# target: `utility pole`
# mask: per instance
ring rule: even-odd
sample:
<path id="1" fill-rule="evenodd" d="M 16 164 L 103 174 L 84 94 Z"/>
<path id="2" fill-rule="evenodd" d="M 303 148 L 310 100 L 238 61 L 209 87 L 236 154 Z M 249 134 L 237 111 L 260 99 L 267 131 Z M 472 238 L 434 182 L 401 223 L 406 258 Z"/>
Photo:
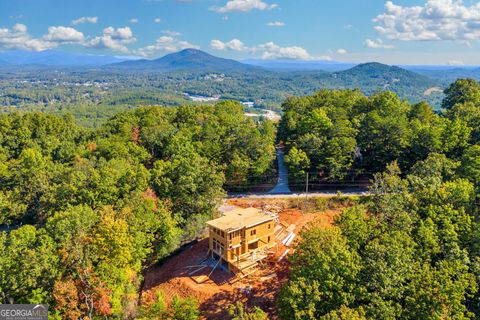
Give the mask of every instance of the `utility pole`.
<path id="1" fill-rule="evenodd" d="M 306 199 L 308 199 L 308 195 L 309 187 L 308 189 L 309 185 L 308 187 L 309 181 L 309 174 L 307 171 L 306 176 Z"/>

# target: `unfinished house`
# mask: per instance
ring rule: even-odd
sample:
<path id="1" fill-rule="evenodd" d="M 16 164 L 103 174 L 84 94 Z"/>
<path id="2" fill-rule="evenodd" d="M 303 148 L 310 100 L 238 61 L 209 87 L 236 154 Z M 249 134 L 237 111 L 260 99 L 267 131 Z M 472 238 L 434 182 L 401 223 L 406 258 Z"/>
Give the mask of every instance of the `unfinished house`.
<path id="1" fill-rule="evenodd" d="M 245 274 L 247 270 L 253 269 L 257 266 L 258 262 L 266 258 L 269 250 L 275 245 L 274 231 L 275 225 L 275 217 L 264 213 L 256 208 L 234 210 L 226 213 L 222 217 L 207 222 L 209 229 L 209 245 L 210 253 L 216 258 L 227 264 L 229 270 L 235 273 L 241 272 Z"/>

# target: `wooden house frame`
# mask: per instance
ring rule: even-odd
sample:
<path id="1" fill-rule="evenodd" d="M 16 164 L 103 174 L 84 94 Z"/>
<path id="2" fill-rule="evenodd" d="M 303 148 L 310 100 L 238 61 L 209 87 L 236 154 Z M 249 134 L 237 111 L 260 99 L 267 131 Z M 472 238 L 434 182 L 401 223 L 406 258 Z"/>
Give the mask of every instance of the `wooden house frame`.
<path id="1" fill-rule="evenodd" d="M 259 262 L 267 257 L 267 251 L 276 245 L 274 236 L 275 222 L 275 217 L 264 213 L 258 209 L 253 208 L 235 210 L 225 213 L 222 217 L 207 222 L 209 229 L 209 247 L 211 255 L 228 264 L 228 269 L 233 272 L 245 272 L 245 270 L 255 267 Z"/>

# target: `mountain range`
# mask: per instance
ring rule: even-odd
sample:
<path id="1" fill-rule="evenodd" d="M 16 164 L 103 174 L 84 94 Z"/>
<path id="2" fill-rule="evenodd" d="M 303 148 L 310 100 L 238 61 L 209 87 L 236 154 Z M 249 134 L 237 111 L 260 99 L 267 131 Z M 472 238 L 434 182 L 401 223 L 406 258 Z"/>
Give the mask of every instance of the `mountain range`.
<path id="1" fill-rule="evenodd" d="M 137 81 L 146 88 L 171 92 L 184 92 L 195 95 L 220 96 L 225 99 L 233 99 L 245 101 L 259 101 L 263 104 L 273 103 L 278 104 L 290 95 L 301 95 L 310 93 L 322 88 L 333 89 L 347 88 L 351 89 L 358 88 L 368 95 L 379 91 L 388 90 L 395 92 L 402 98 L 415 102 L 425 100 L 438 107 L 442 97 L 441 91 L 457 78 L 465 76 L 480 79 L 480 70 L 472 68 L 466 69 L 454 69 L 450 67 L 406 66 L 401 67 L 375 63 L 353 64 L 330 61 L 288 61 L 284 60 L 268 61 L 253 60 L 239 61 L 217 57 L 196 49 L 185 49 L 154 60 L 138 59 L 131 57 L 120 57 L 85 55 L 49 50 L 35 53 L 21 51 L 0 53 L 0 71 L 3 69 L 28 67 L 29 72 L 40 66 L 45 69 L 51 67 L 73 69 L 79 77 L 105 80 L 120 74 L 125 75 L 124 88 L 131 88 L 133 81 Z M 144 77 L 149 78 L 147 82 L 141 81 Z"/>
<path id="2" fill-rule="evenodd" d="M 136 57 L 122 57 L 103 55 L 95 55 L 83 54 L 51 50 L 46 50 L 37 52 L 35 51 L 25 51 L 18 50 L 14 51 L 10 51 L 0 52 L 0 64 L 6 64 L 14 66 L 20 66 L 29 65 L 63 67 L 72 67 L 99 66 L 131 60 Z"/>
<path id="3" fill-rule="evenodd" d="M 169 54 L 161 58 L 153 60 L 142 59 L 139 57 L 117 56 L 85 54 L 53 50 L 35 51 L 10 51 L 0 52 L 0 65 L 6 65 L 19 66 L 28 65 L 64 67 L 93 67 L 106 66 L 110 68 L 126 69 L 130 68 L 160 72 L 192 69 L 201 70 L 218 70 L 240 72 L 256 70 L 251 66 L 271 71 L 295 72 L 308 71 L 318 71 L 337 72 L 347 70 L 360 64 L 356 63 L 325 60 L 264 60 L 250 59 L 239 61 L 215 57 L 205 52 L 194 49 L 186 49 L 179 52 Z M 402 68 L 434 78 L 448 78 L 449 75 L 460 76 L 480 77 L 480 68 L 468 66 L 432 65 L 398 65 Z"/>

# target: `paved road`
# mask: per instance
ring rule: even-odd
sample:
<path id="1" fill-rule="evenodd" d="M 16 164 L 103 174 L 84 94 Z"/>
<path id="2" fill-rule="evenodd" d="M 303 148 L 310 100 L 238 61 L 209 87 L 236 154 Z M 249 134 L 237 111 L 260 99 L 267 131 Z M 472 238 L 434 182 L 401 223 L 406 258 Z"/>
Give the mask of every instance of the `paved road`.
<path id="1" fill-rule="evenodd" d="M 270 195 L 286 194 L 290 194 L 292 193 L 289 187 L 288 182 L 288 170 L 285 164 L 284 159 L 284 151 L 277 147 L 276 152 L 278 164 L 278 178 L 276 186 L 271 190 L 267 193 Z"/>
<path id="2" fill-rule="evenodd" d="M 278 174 L 279 174 L 277 183 L 273 189 L 266 193 L 249 193 L 231 194 L 226 198 L 250 198 L 254 199 L 265 198 L 302 198 L 311 196 L 312 197 L 330 197 L 338 195 L 337 191 L 327 191 L 307 193 L 303 192 L 297 193 L 293 193 L 290 189 L 288 183 L 288 170 L 284 161 L 284 154 L 283 149 L 277 148 Z M 341 195 L 346 196 L 365 196 L 369 195 L 368 191 L 365 189 L 352 188 L 354 189 L 348 189 L 341 191 Z"/>
<path id="3" fill-rule="evenodd" d="M 326 192 L 302 193 L 276 194 L 267 193 L 261 194 L 262 193 L 254 194 L 231 194 L 226 198 L 245 198 L 256 199 L 287 198 L 295 198 L 318 197 L 333 197 L 339 195 L 335 190 L 331 192 Z M 370 195 L 369 191 L 360 190 L 358 191 L 341 191 L 341 196 L 347 196 L 351 197 L 366 196 Z"/>

